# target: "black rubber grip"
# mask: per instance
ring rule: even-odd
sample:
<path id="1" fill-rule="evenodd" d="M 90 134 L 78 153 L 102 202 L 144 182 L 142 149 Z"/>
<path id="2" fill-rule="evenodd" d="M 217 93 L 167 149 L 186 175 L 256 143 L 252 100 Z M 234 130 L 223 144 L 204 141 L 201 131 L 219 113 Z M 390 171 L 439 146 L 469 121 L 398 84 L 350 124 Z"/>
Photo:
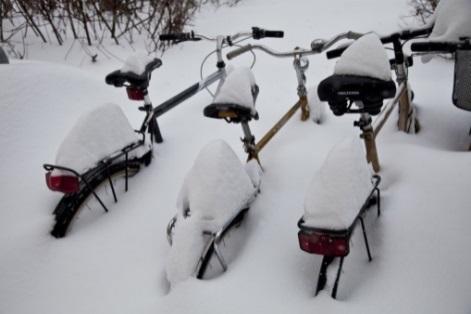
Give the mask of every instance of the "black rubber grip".
<path id="1" fill-rule="evenodd" d="M 411 46 L 411 50 L 417 52 L 452 52 L 456 51 L 457 47 L 458 46 L 454 43 L 440 42 L 421 42 L 417 43 L 413 43 Z"/>
<path id="2" fill-rule="evenodd" d="M 284 37 L 284 32 L 282 31 L 275 31 L 265 30 L 265 37 L 282 38 Z"/>
<path id="3" fill-rule="evenodd" d="M 252 27 L 252 35 L 253 39 L 261 39 L 267 37 L 279 38 L 283 38 L 284 36 L 284 32 L 282 31 L 278 31 L 266 30 L 256 27 Z"/>
<path id="4" fill-rule="evenodd" d="M 159 39 L 162 41 L 179 41 L 192 40 L 193 38 L 194 37 L 192 32 L 188 32 L 190 33 L 173 33 L 163 34 L 159 35 Z"/>
<path id="5" fill-rule="evenodd" d="M 412 30 L 407 30 L 400 33 L 400 38 L 403 40 L 407 40 L 419 37 L 420 36 L 428 35 L 431 33 L 432 29 L 432 27 L 427 28 Z"/>
<path id="6" fill-rule="evenodd" d="M 346 47 L 343 47 L 331 50 L 326 52 L 327 59 L 331 59 L 336 58 L 341 56 L 344 51 L 348 48 L 348 46 L 344 46 Z"/>

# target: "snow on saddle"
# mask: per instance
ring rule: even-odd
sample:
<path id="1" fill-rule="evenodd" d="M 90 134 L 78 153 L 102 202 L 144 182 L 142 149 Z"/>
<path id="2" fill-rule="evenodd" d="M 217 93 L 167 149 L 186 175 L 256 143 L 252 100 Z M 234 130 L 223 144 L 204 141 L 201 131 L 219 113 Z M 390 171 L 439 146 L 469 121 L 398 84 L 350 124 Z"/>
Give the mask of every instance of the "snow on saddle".
<path id="1" fill-rule="evenodd" d="M 378 186 L 381 178 L 375 174 L 372 181 L 370 171 L 364 159 L 364 152 L 360 140 L 354 139 L 346 139 L 332 149 L 323 165 L 313 178 L 305 200 L 305 213 L 298 222 L 299 231 L 298 238 L 301 249 L 309 253 L 324 256 L 318 279 L 317 293 L 324 288 L 326 281 L 326 275 L 327 267 L 336 256 L 341 258 L 332 294 L 335 299 L 340 274 L 344 257 L 348 255 L 350 250 L 349 241 L 357 222 L 361 222 L 369 260 L 371 258 L 363 222 L 363 216 L 372 205 L 376 203 L 380 215 L 380 205 L 379 201 L 380 193 Z"/>
<path id="2" fill-rule="evenodd" d="M 253 119 L 258 120 L 258 114 L 255 108 L 255 101 L 259 91 L 259 89 L 255 81 L 253 74 L 249 68 L 242 67 L 233 70 L 229 73 L 214 100 L 212 104 L 208 105 L 204 110 L 204 115 L 211 118 L 224 119 L 229 122 L 237 123 L 242 122 L 247 122 Z"/>

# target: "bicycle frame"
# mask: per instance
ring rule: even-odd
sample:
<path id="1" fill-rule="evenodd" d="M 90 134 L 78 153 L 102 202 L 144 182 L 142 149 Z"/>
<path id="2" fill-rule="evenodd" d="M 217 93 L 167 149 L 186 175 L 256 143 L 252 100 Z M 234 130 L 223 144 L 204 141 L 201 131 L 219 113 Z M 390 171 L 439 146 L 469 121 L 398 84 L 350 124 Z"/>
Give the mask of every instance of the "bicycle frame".
<path id="1" fill-rule="evenodd" d="M 297 92 L 299 99 L 280 119 L 273 127 L 269 129 L 265 135 L 256 143 L 254 148 L 254 152 L 250 153 L 248 160 L 254 158 L 258 158 L 258 154 L 268 143 L 281 129 L 294 115 L 298 110 L 301 110 L 301 120 L 304 121 L 308 119 L 310 115 L 307 98 L 306 79 L 305 73 L 309 66 L 309 61 L 300 54 L 294 56 L 293 65 L 295 70 L 298 83 Z"/>
<path id="2" fill-rule="evenodd" d="M 217 62 L 216 64 L 217 70 L 211 74 L 203 78 L 198 82 L 194 84 L 157 106 L 149 112 L 145 120 L 148 124 L 151 120 L 155 120 L 155 133 L 159 135 L 156 138 L 156 142 L 159 143 L 164 142 L 156 119 L 167 112 L 198 93 L 202 90 L 207 88 L 216 82 L 219 82 L 216 90 L 216 94 L 223 82 L 226 76 L 226 65 L 223 58 L 222 50 L 226 44 L 232 45 L 232 41 L 244 36 L 253 37 L 253 30 L 251 33 L 245 32 L 238 33 L 232 36 L 224 37 L 226 36 L 219 35 L 214 38 L 212 38 L 199 34 L 190 33 L 188 36 L 194 40 L 198 39 L 203 39 L 216 42 L 216 50 Z"/>
<path id="3" fill-rule="evenodd" d="M 226 74 L 226 66 L 222 58 L 222 42 L 217 42 L 217 53 L 218 57 L 217 66 L 218 69 L 198 82 L 192 85 L 154 108 L 150 107 L 146 117 L 141 128 L 141 130 L 149 125 L 150 121 L 155 121 L 154 130 L 152 130 L 156 135 L 155 139 L 157 143 L 162 143 L 163 139 L 158 125 L 157 118 L 174 108 L 186 100 L 192 97 L 202 90 L 219 81 L 217 89 L 218 90 L 224 81 Z M 148 104 L 151 105 L 150 98 Z"/>
<path id="4" fill-rule="evenodd" d="M 293 64 L 296 74 L 298 84 L 297 89 L 298 100 L 262 138 L 256 143 L 251 144 L 254 138 L 250 131 L 247 122 L 242 122 L 242 126 L 245 136 L 242 140 L 246 151 L 248 155 L 248 161 L 255 159 L 260 163 L 258 156 L 260 152 L 268 143 L 294 115 L 300 108 L 301 112 L 301 120 L 304 121 L 308 119 L 310 115 L 308 104 L 305 73 L 309 66 L 309 62 L 306 56 L 316 54 L 326 50 L 336 42 L 343 39 L 354 39 L 359 38 L 362 34 L 351 32 L 347 32 L 338 35 L 328 40 L 314 40 L 311 44 L 311 49 L 307 49 L 297 48 L 292 51 L 286 52 L 277 52 L 269 48 L 262 45 L 247 45 L 228 53 L 226 58 L 231 59 L 250 50 L 257 49 L 261 50 L 270 55 L 277 57 L 294 57 Z"/>

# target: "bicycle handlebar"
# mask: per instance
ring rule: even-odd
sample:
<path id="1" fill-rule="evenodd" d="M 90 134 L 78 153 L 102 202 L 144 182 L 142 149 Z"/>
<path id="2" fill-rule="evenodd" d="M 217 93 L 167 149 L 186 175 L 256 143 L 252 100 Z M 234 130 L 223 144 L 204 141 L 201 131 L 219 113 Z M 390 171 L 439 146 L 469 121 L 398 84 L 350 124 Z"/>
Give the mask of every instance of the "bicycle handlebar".
<path id="1" fill-rule="evenodd" d="M 246 45 L 241 47 L 237 49 L 226 54 L 227 59 L 230 60 L 254 48 L 253 47 L 253 46 L 249 44 Z"/>
<path id="2" fill-rule="evenodd" d="M 413 30 L 405 30 L 401 32 L 397 32 L 387 36 L 381 37 L 381 41 L 383 44 L 390 43 L 396 40 L 408 40 L 416 38 L 420 36 L 427 35 L 431 33 L 432 29 L 432 27 L 427 27 L 429 28 L 425 28 Z"/>
<path id="3" fill-rule="evenodd" d="M 445 42 L 421 42 L 417 43 L 413 43 L 411 46 L 411 50 L 417 52 L 430 52 L 437 51 L 450 52 L 454 52 L 456 49 L 456 45 Z"/>
<path id="4" fill-rule="evenodd" d="M 270 55 L 277 57 L 292 57 L 302 55 L 310 55 L 319 53 L 324 51 L 337 42 L 343 39 L 357 39 L 361 34 L 349 31 L 344 33 L 339 34 L 328 40 L 327 41 L 322 39 L 313 40 L 311 44 L 311 49 L 296 48 L 292 51 L 282 52 L 275 51 L 265 46 L 261 45 L 254 45 L 248 44 L 229 52 L 226 56 L 229 60 L 234 58 L 248 51 L 255 49 L 261 50 Z"/>
<path id="5" fill-rule="evenodd" d="M 405 40 L 409 40 L 420 36 L 427 35 L 432 31 L 432 26 L 427 28 L 420 29 L 414 30 L 406 30 L 401 32 L 397 32 L 390 35 L 381 37 L 380 39 L 383 44 L 391 43 L 395 41 Z M 328 51 L 326 54 L 327 58 L 330 59 L 336 58 L 341 56 L 344 51 L 350 46 L 348 45 L 342 47 Z"/>
<path id="6" fill-rule="evenodd" d="M 257 27 L 252 27 L 252 32 L 243 32 L 228 36 L 224 36 L 224 38 L 230 45 L 234 39 L 235 40 L 243 36 L 247 36 L 257 40 L 268 37 L 276 38 L 280 38 L 284 37 L 284 32 L 277 30 L 267 30 Z M 161 34 L 158 38 L 162 41 L 175 41 L 179 42 L 188 41 L 198 41 L 203 39 L 212 41 L 217 40 L 218 36 L 214 38 L 199 34 L 197 34 L 192 31 L 191 32 L 181 33 L 175 33 Z"/>
<path id="7" fill-rule="evenodd" d="M 464 40 L 460 42 L 425 42 L 413 43 L 411 46 L 411 50 L 417 52 L 439 52 L 452 53 L 459 49 L 464 49 L 471 50 L 471 45 L 468 40 Z"/>

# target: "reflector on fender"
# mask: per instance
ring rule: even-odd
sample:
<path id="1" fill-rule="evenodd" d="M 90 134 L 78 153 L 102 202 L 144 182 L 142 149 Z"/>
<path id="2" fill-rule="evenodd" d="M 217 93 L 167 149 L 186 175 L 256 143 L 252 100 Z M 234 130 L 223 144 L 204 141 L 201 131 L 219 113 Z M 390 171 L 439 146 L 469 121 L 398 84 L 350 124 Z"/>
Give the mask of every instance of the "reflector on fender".
<path id="1" fill-rule="evenodd" d="M 339 256 L 337 257 L 345 256 L 349 254 L 349 239 L 348 235 L 333 235 L 325 233 L 299 231 L 298 236 L 300 247 L 303 251 L 310 253 L 315 254 L 330 256 Z"/>
<path id="2" fill-rule="evenodd" d="M 75 193 L 79 191 L 79 178 L 74 175 L 53 175 L 50 171 L 46 173 L 46 182 L 49 189 L 53 191 L 56 191 L 68 194 L 71 193 Z"/>
<path id="3" fill-rule="evenodd" d="M 130 86 L 127 86 L 126 89 L 128 96 L 129 99 L 139 101 L 144 100 L 144 93 L 142 89 Z"/>

